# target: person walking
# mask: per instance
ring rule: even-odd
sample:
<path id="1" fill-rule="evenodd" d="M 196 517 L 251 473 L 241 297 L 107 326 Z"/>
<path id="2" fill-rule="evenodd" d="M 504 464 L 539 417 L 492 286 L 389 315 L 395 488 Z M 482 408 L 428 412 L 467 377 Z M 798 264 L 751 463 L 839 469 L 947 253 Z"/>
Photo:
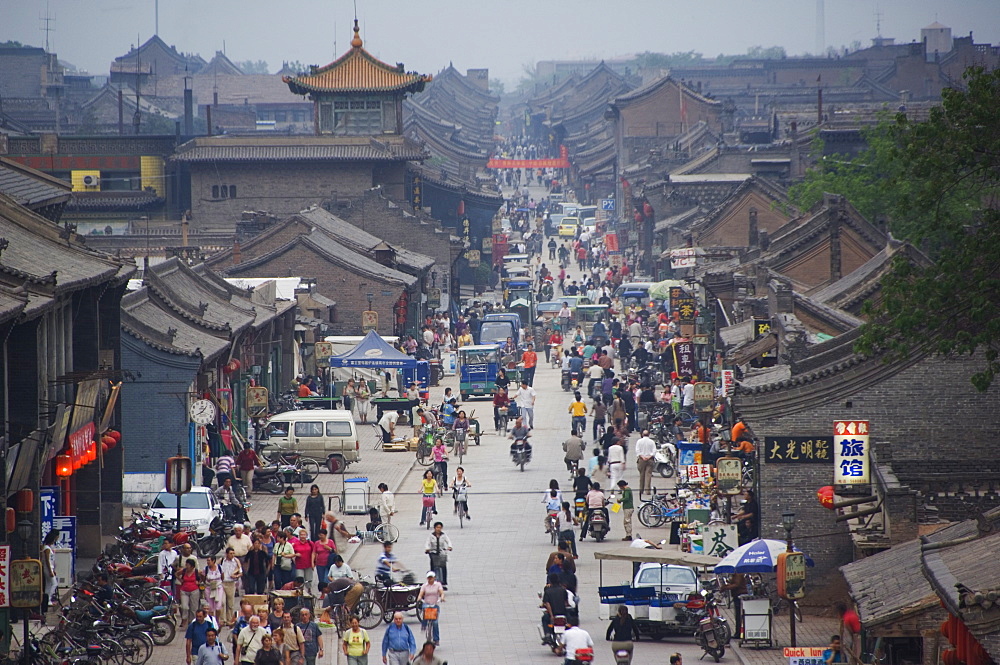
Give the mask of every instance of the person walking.
<path id="1" fill-rule="evenodd" d="M 350 620 L 350 629 L 344 634 L 343 641 L 343 651 L 347 658 L 348 665 L 367 665 L 368 662 L 367 655 L 371 647 L 371 642 L 366 630 L 360 628 L 359 620 L 357 616 L 353 616 Z"/>
<path id="2" fill-rule="evenodd" d="M 633 639 L 638 640 L 639 636 L 638 628 L 633 618 L 628 612 L 627 606 L 621 605 L 617 614 L 611 620 L 606 633 L 606 641 L 612 641 L 612 653 L 613 657 L 620 651 L 626 651 L 628 655 L 628 662 L 631 663 L 634 648 Z"/>
<path id="3" fill-rule="evenodd" d="M 58 579 L 55 562 L 55 554 L 53 548 L 59 537 L 60 529 L 51 529 L 43 540 L 41 550 L 41 558 L 43 581 L 41 611 L 43 615 L 47 613 L 50 601 L 53 601 L 58 591 Z"/>
<path id="4" fill-rule="evenodd" d="M 634 509 L 634 504 L 633 493 L 627 482 L 623 479 L 618 481 L 617 485 L 620 492 L 620 499 L 623 515 L 623 524 L 626 535 L 621 539 L 624 541 L 632 541 L 632 524 Z"/>
<path id="5" fill-rule="evenodd" d="M 332 562 L 332 558 L 336 555 L 336 547 L 334 541 L 328 537 L 328 533 L 325 529 L 321 529 L 319 533 L 319 538 L 313 541 L 312 544 L 314 551 L 314 562 L 316 573 L 315 579 L 317 589 L 320 584 L 328 581 L 328 574 Z"/>
<path id="6" fill-rule="evenodd" d="M 200 606 L 200 589 L 203 579 L 196 567 L 196 562 L 188 558 L 178 574 L 178 588 L 180 599 L 181 618 L 179 627 L 183 627 L 194 620 L 196 612 Z"/>
<path id="7" fill-rule="evenodd" d="M 378 509 L 381 520 L 385 523 L 390 523 L 392 517 L 396 512 L 393 493 L 389 491 L 388 485 L 384 482 L 378 484 L 378 489 L 380 493 L 378 499 Z"/>
<path id="8" fill-rule="evenodd" d="M 310 531 L 310 540 L 314 541 L 318 539 L 319 531 L 325 527 L 324 515 L 325 509 L 325 500 L 319 489 L 318 485 L 314 484 L 310 486 L 310 492 L 305 504 L 305 516 L 309 523 Z"/>
<path id="9" fill-rule="evenodd" d="M 371 395 L 367 381 L 361 379 L 358 383 L 354 395 L 356 408 L 361 424 L 367 424 L 367 420 L 369 413 L 369 402 Z"/>
<path id="10" fill-rule="evenodd" d="M 445 590 L 447 590 L 447 564 L 448 554 L 453 548 L 450 539 L 443 531 L 443 522 L 435 522 L 433 526 L 433 532 L 428 536 L 425 546 L 425 553 L 429 554 L 430 570 L 439 572 L 440 576 L 440 582 Z"/>
<path id="11" fill-rule="evenodd" d="M 526 381 L 522 379 L 520 389 L 517 391 L 515 400 L 519 409 L 525 425 L 530 429 L 534 429 L 534 410 L 537 394 L 535 390 Z"/>
<path id="12" fill-rule="evenodd" d="M 219 565 L 222 573 L 222 585 L 225 597 L 225 605 L 221 614 L 227 622 L 231 621 L 235 616 L 237 608 L 236 599 L 236 585 L 242 575 L 242 566 L 232 547 L 227 547 L 224 558 Z"/>
<path id="13" fill-rule="evenodd" d="M 231 618 L 227 619 L 224 613 L 226 601 L 225 594 L 222 584 L 222 573 L 215 555 L 209 555 L 204 573 L 205 589 L 204 597 L 208 608 L 208 615 L 213 617 L 220 626 L 230 624 Z"/>
<path id="14" fill-rule="evenodd" d="M 264 594 L 266 590 L 266 581 L 271 571 L 272 559 L 264 547 L 260 536 L 256 535 L 253 539 L 253 543 L 245 558 L 243 583 L 245 594 Z"/>
<path id="15" fill-rule="evenodd" d="M 305 657 L 306 665 L 315 665 L 318 658 L 323 658 L 324 652 L 324 647 L 322 634 L 319 626 L 312 619 L 311 611 L 307 608 L 300 609 L 300 621 L 297 626 L 301 631 L 305 647 Z"/>
<path id="16" fill-rule="evenodd" d="M 313 544 L 309 538 L 307 530 L 301 527 L 298 532 L 298 537 L 290 539 L 290 541 L 296 554 L 295 569 L 295 573 L 296 577 L 302 577 L 308 590 L 314 578 L 315 568 L 315 550 Z"/>
<path id="17" fill-rule="evenodd" d="M 195 665 L 227 665 L 229 655 L 224 644 L 217 641 L 218 633 L 216 629 L 210 627 L 206 633 L 206 641 L 198 648 Z M 190 664 L 190 660 L 186 661 Z"/>
<path id="18" fill-rule="evenodd" d="M 612 444 L 608 449 L 608 454 L 607 459 L 610 476 L 610 482 L 612 486 L 616 485 L 623 477 L 625 465 L 625 451 L 620 438 L 616 438 Z"/>
<path id="19" fill-rule="evenodd" d="M 524 370 L 524 382 L 526 382 L 528 386 L 532 386 L 537 364 L 537 353 L 535 352 L 533 343 L 529 343 L 527 346 L 527 350 L 522 354 L 522 359 Z"/>
<path id="20" fill-rule="evenodd" d="M 248 620 L 248 625 L 241 629 L 236 639 L 235 656 L 236 662 L 250 664 L 255 663 L 255 658 L 258 651 L 262 646 L 264 637 L 269 637 L 266 629 L 260 625 L 260 618 L 256 615 L 251 615 Z"/>
<path id="21" fill-rule="evenodd" d="M 277 517 L 280 521 L 282 529 L 291 525 L 291 517 L 299 512 L 297 500 L 294 496 L 294 488 L 290 486 L 285 488 L 283 496 L 278 499 Z"/>
<path id="22" fill-rule="evenodd" d="M 649 430 L 643 430 L 641 438 L 636 442 L 635 449 L 637 470 L 639 474 L 639 494 L 640 498 L 646 491 L 652 487 L 651 483 L 653 467 L 655 466 L 656 443 L 649 435 Z"/>
<path id="23" fill-rule="evenodd" d="M 186 663 L 190 665 L 193 659 L 197 659 L 198 653 L 201 646 L 207 642 L 207 634 L 209 630 L 214 630 L 213 624 L 207 620 L 207 615 L 204 609 L 198 608 L 195 614 L 195 620 L 188 624 L 185 634 L 185 645 Z"/>
<path id="24" fill-rule="evenodd" d="M 235 465 L 240 474 L 242 483 L 247 497 L 251 497 L 253 477 L 255 469 L 259 463 L 258 457 L 252 446 L 248 445 L 239 454 L 235 460 Z"/>
<path id="25" fill-rule="evenodd" d="M 295 574 L 295 565 L 296 555 L 294 547 L 289 541 L 288 536 L 284 531 L 280 531 L 277 535 L 277 543 L 274 548 L 274 560 L 272 563 L 272 568 L 274 576 L 274 589 L 280 589 L 287 583 L 293 579 Z"/>
<path id="26" fill-rule="evenodd" d="M 402 622 L 404 618 L 402 612 L 394 612 L 392 623 L 387 628 L 383 636 L 382 645 L 382 661 L 384 665 L 408 665 L 417 653 L 415 637 L 409 627 Z"/>

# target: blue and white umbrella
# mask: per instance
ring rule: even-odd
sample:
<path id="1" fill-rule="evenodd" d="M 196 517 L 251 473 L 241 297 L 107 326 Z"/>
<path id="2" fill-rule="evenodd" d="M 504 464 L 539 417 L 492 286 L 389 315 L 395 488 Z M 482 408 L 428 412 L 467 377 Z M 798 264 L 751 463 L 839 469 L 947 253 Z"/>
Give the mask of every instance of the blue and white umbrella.
<path id="1" fill-rule="evenodd" d="M 723 574 L 742 573 L 754 573 L 775 572 L 777 565 L 778 555 L 787 550 L 787 544 L 783 541 L 768 539 L 758 539 L 739 547 L 731 552 L 715 566 L 714 572 Z M 809 567 L 814 565 L 813 561 L 806 555 L 806 563 Z M 794 551 L 801 551 L 793 546 Z"/>

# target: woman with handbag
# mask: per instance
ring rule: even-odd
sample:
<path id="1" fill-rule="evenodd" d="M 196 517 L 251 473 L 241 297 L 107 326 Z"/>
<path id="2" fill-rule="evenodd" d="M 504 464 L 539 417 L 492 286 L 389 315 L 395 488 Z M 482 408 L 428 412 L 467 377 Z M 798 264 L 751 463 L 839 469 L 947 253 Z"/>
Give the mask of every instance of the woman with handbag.
<path id="1" fill-rule="evenodd" d="M 430 564 L 430 569 L 438 573 L 440 581 L 444 589 L 447 589 L 447 565 L 448 553 L 453 550 L 451 540 L 443 531 L 443 524 L 437 521 L 433 526 L 433 531 L 428 537 L 425 546 L 425 553 L 429 554 Z"/>
<path id="2" fill-rule="evenodd" d="M 283 531 L 278 533 L 277 538 L 277 543 L 274 548 L 274 560 L 273 564 L 274 576 L 274 585 L 275 589 L 280 589 L 286 584 L 294 579 L 295 573 L 295 563 L 296 555 L 295 550 L 292 544 L 288 542 L 288 535 Z"/>
<path id="3" fill-rule="evenodd" d="M 208 607 L 208 614 L 216 619 L 220 625 L 228 625 L 224 617 L 219 617 L 219 611 L 225 608 L 225 595 L 222 583 L 222 572 L 218 565 L 217 560 L 215 556 L 209 556 L 204 575 L 204 581 L 205 587 L 204 598 Z"/>
<path id="4" fill-rule="evenodd" d="M 192 559 L 186 559 L 183 567 L 178 574 L 178 585 L 180 598 L 181 620 L 179 626 L 183 627 L 194 620 L 196 611 L 199 607 L 200 591 L 203 585 L 203 579 L 196 567 L 196 561 Z"/>
<path id="5" fill-rule="evenodd" d="M 366 424 L 369 411 L 369 400 L 371 396 L 367 381 L 361 378 L 356 387 L 354 396 L 358 415 L 362 424 Z"/>

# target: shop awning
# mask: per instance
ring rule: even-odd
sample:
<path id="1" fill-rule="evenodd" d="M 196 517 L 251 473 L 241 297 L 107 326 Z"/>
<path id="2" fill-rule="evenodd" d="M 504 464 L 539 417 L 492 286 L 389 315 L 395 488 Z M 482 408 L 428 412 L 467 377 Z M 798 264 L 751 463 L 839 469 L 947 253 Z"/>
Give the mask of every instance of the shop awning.
<path id="1" fill-rule="evenodd" d="M 657 563 L 663 565 L 680 565 L 694 567 L 715 566 L 720 562 L 720 558 L 712 556 L 682 552 L 678 550 L 650 549 L 635 548 L 627 546 L 621 546 L 607 550 L 594 552 L 595 559 L 604 560 Z"/>

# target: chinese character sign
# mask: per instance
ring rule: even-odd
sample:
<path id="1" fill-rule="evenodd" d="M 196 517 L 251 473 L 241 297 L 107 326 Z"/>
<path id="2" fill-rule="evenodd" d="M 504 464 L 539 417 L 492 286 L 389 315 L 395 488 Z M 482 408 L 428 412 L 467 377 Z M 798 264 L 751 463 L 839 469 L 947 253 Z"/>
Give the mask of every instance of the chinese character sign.
<path id="1" fill-rule="evenodd" d="M 40 492 L 41 530 L 41 535 L 43 539 L 52 528 L 52 521 L 58 513 L 58 487 L 41 487 Z"/>
<path id="2" fill-rule="evenodd" d="M 695 354 L 694 345 L 690 342 L 680 342 L 671 345 L 674 357 L 675 365 L 680 376 L 691 376 L 695 374 Z"/>
<path id="3" fill-rule="evenodd" d="M 688 483 L 696 483 L 709 482 L 712 478 L 712 466 L 707 464 L 691 464 L 686 467 Z"/>
<path id="4" fill-rule="evenodd" d="M 768 463 L 796 464 L 803 463 L 830 463 L 833 459 L 833 445 L 834 437 L 804 437 L 765 437 L 764 448 L 762 452 L 764 461 Z"/>
<path id="5" fill-rule="evenodd" d="M 11 559 L 10 552 L 10 546 L 6 545 L 0 545 L 0 607 L 9 607 L 9 568 Z"/>
<path id="6" fill-rule="evenodd" d="M 737 525 L 733 524 L 716 524 L 718 525 L 704 526 L 700 527 L 700 531 L 703 539 L 703 548 L 704 554 L 723 558 L 738 547 L 738 540 Z"/>
<path id="7" fill-rule="evenodd" d="M 12 607 L 21 608 L 34 608 L 41 604 L 42 582 L 41 562 L 36 559 L 18 559 L 10 562 L 9 589 L 9 598 Z"/>
<path id="8" fill-rule="evenodd" d="M 866 484 L 870 483 L 869 472 L 870 446 L 868 421 L 835 421 L 833 447 L 834 451 L 834 485 L 845 485 Z"/>

